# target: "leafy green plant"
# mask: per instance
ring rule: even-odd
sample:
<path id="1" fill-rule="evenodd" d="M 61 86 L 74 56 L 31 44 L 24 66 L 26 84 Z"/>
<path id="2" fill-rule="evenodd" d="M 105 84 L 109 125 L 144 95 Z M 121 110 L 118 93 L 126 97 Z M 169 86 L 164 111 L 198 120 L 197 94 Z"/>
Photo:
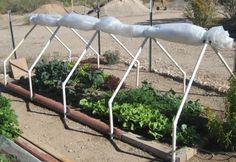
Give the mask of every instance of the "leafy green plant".
<path id="1" fill-rule="evenodd" d="M 102 55 L 104 56 L 106 60 L 108 65 L 112 65 L 118 63 L 120 59 L 119 55 L 120 55 L 119 51 L 117 50 L 113 51 L 109 50 L 107 51 Z"/>
<path id="2" fill-rule="evenodd" d="M 8 99 L 2 96 L 0 96 L 0 135 L 2 135 L 8 138 L 13 139 L 17 137 L 21 132 L 19 128 L 18 129 L 18 124 L 17 117 L 13 109 L 9 108 L 11 107 L 10 102 Z"/>
<path id="3" fill-rule="evenodd" d="M 13 155 L 10 155 L 3 153 L 0 152 L 0 162 L 17 162 L 17 157 Z"/>
<path id="4" fill-rule="evenodd" d="M 205 27 L 209 25 L 212 25 L 214 22 L 216 14 L 216 9 L 215 5 L 214 0 L 189 0 L 188 3 L 187 8 L 186 6 L 185 13 L 186 17 L 190 19 L 193 23 L 200 26 Z"/>
<path id="5" fill-rule="evenodd" d="M 174 91 L 166 92 L 167 93 L 160 92 L 152 88 L 151 84 L 144 82 L 142 87 L 140 88 L 125 90 L 120 91 L 115 99 L 113 106 L 114 115 L 119 123 L 126 129 L 133 131 L 143 131 L 147 132 L 146 134 L 156 139 L 163 140 L 170 142 L 171 136 L 170 136 L 172 128 L 171 127 L 172 123 L 171 122 L 177 111 L 181 101 L 181 97 L 175 95 Z M 200 141 L 200 137 L 204 135 L 200 130 L 204 130 L 207 123 L 201 115 L 203 111 L 201 106 L 198 101 L 189 101 L 186 105 L 179 124 L 180 126 L 178 129 L 178 143 L 182 145 L 192 146 L 196 146 Z M 108 101 L 112 94 L 113 93 L 109 92 L 96 97 L 89 99 L 82 99 L 80 103 L 85 109 L 89 109 L 95 114 L 101 116 L 108 116 Z"/>
<path id="6" fill-rule="evenodd" d="M 49 61 L 49 63 L 45 63 L 44 61 L 40 62 L 36 68 L 35 69 L 35 76 L 33 79 L 33 81 L 36 87 L 43 91 L 48 92 L 55 89 L 57 90 L 60 86 L 61 87 L 63 81 L 64 81 L 71 70 L 73 66 L 72 65 L 72 64 L 61 61 L 55 60 L 53 61 Z M 73 78 L 76 78 L 75 75 L 74 73 Z"/>

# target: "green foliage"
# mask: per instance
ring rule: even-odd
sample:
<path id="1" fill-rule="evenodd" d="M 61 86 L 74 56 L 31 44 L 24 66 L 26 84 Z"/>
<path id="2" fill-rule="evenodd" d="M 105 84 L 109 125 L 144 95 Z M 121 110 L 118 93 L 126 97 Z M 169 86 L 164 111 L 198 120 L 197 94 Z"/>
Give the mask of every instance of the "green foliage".
<path id="1" fill-rule="evenodd" d="M 13 109 L 9 108 L 11 107 L 10 102 L 9 100 L 2 96 L 0 96 L 0 135 L 2 135 L 8 138 L 13 139 L 17 137 L 21 132 L 19 128 L 18 129 L 18 124 L 17 117 Z"/>
<path id="2" fill-rule="evenodd" d="M 23 13 L 27 12 L 31 12 L 39 7 L 44 4 L 51 3 L 53 3 L 57 1 L 55 0 L 1 0 L 0 3 L 0 13 L 7 13 L 8 10 L 11 10 L 12 12 Z M 74 0 L 74 4 L 77 5 L 77 4 L 80 5 L 82 4 L 83 5 L 85 4 L 86 6 L 94 8 L 97 4 L 97 2 L 93 0 Z M 71 0 L 57 0 L 61 2 L 66 6 L 70 6 L 71 4 Z M 100 4 L 105 4 L 106 2 L 106 0 L 100 0 Z"/>
<path id="3" fill-rule="evenodd" d="M 175 95 L 173 91 L 168 92 L 164 93 L 158 91 L 152 88 L 151 84 L 144 82 L 143 86 L 139 88 L 127 90 L 121 90 L 118 94 L 113 105 L 114 114 L 119 123 L 125 128 L 133 131 L 146 130 L 147 134 L 151 136 L 156 139 L 170 141 L 171 137 L 170 138 L 171 130 L 172 120 L 175 115 L 180 104 L 182 98 Z M 201 115 L 203 111 L 201 106 L 198 101 L 189 101 L 186 105 L 182 116 L 179 125 L 177 139 L 178 139 L 178 143 L 182 145 L 195 146 L 200 142 L 200 136 L 205 135 L 199 133 L 199 130 L 204 130 L 206 126 L 207 122 L 204 121 Z M 91 110 L 94 114 L 104 116 L 108 115 L 108 101 L 111 96 L 111 93 L 107 93 L 92 99 L 81 99 L 80 104 L 85 108 Z"/>
<path id="4" fill-rule="evenodd" d="M 40 6 L 40 5 L 45 4 L 51 2 L 51 0 L 1 0 L 0 3 L 0 13 L 5 13 L 9 10 L 11 10 L 13 12 L 23 13 L 26 12 L 30 12 L 34 10 Z"/>
<path id="5" fill-rule="evenodd" d="M 64 61 L 53 60 L 55 61 L 51 61 L 48 63 L 43 62 L 45 61 L 40 62 L 35 69 L 35 76 L 33 80 L 34 83 L 36 87 L 43 91 L 49 92 L 54 89 L 59 89 L 57 88 L 61 87 L 63 81 L 64 81 L 71 70 L 72 69 L 72 65 L 70 63 L 62 62 Z M 77 77 L 75 75 L 77 74 L 74 74 L 73 78 Z"/>
<path id="6" fill-rule="evenodd" d="M 98 90 L 101 90 L 106 88 L 104 84 L 109 76 L 104 73 L 103 70 L 98 69 L 92 65 L 86 64 L 81 64 L 75 71 L 68 82 L 66 87 L 67 95 L 67 100 L 69 104 L 73 104 L 74 106 L 78 106 L 79 100 L 84 97 L 88 97 L 96 94 Z M 43 61 L 35 68 L 35 75 L 33 78 L 33 83 L 35 88 L 40 92 L 49 95 L 57 100 L 61 100 L 62 92 L 62 84 L 72 69 L 74 65 L 74 63 L 60 61 L 54 60 L 47 63 Z"/>
<path id="7" fill-rule="evenodd" d="M 195 24 L 200 26 L 205 27 L 214 23 L 214 21 L 216 14 L 216 9 L 215 5 L 214 0 L 189 0 L 188 3 L 188 4 L 185 10 L 185 15 Z"/>
<path id="8" fill-rule="evenodd" d="M 17 162 L 17 157 L 16 157 L 12 155 L 1 154 L 0 152 L 0 162 Z"/>
<path id="9" fill-rule="evenodd" d="M 236 151 L 236 103 L 236 82 L 235 78 L 232 77 L 230 80 L 230 88 L 227 93 L 227 104 L 225 118 L 219 118 L 215 113 L 211 112 L 208 113 L 208 117 L 209 121 L 208 124 L 209 134 L 211 141 L 209 142 L 213 143 L 222 149 L 229 151 Z"/>
<path id="10" fill-rule="evenodd" d="M 106 60 L 108 65 L 112 65 L 118 63 L 120 59 L 119 55 L 120 55 L 119 51 L 117 50 L 113 51 L 109 50 L 107 51 L 102 55 L 104 56 Z"/>

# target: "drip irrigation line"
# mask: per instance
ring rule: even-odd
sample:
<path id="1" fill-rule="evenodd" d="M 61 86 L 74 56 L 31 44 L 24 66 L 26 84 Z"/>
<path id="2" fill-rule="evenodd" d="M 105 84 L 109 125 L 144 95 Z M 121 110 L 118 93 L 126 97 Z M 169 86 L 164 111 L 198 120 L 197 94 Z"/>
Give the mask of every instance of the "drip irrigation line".
<path id="1" fill-rule="evenodd" d="M 209 160 L 222 161 L 229 160 L 233 158 L 236 158 L 236 153 L 222 152 L 214 152 L 206 150 L 202 148 L 196 148 L 199 150 L 204 153 L 210 154 L 210 157 L 209 158 L 205 158 L 200 155 L 196 155 L 197 158 L 204 160 Z M 214 155 L 223 155 L 228 157 L 223 158 L 219 158 L 217 159 L 213 158 L 216 156 Z"/>

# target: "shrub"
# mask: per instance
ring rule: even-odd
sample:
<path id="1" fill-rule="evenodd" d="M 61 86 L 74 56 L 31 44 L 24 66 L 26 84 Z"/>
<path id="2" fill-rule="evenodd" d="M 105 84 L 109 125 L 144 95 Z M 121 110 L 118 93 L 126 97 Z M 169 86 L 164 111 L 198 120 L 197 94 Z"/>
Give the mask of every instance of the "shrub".
<path id="1" fill-rule="evenodd" d="M 219 3 L 223 6 L 224 12 L 223 14 L 228 18 L 232 18 L 236 16 L 236 0 L 219 0 Z"/>
<path id="2" fill-rule="evenodd" d="M 13 109 L 9 108 L 11 107 L 10 102 L 8 99 L 2 96 L 0 96 L 0 135 L 2 135 L 8 138 L 13 139 L 17 137 L 21 132 L 19 128 L 18 129 L 18 124 L 17 117 Z"/>
<path id="3" fill-rule="evenodd" d="M 187 8 L 186 6 L 185 13 L 186 17 L 190 19 L 193 23 L 200 26 L 205 27 L 214 23 L 214 21 L 216 14 L 216 8 L 214 2 L 214 0 L 189 0 L 188 3 Z"/>
<path id="4" fill-rule="evenodd" d="M 106 60 L 108 65 L 110 65 L 118 63 L 120 59 L 119 55 L 119 51 L 117 50 L 113 51 L 109 50 L 107 51 L 102 55 L 104 56 Z"/>
<path id="5" fill-rule="evenodd" d="M 1 0 L 0 3 L 0 11 L 1 13 L 5 13 L 9 10 L 11 10 L 13 12 L 23 13 L 26 12 L 30 12 L 34 10 L 40 6 L 40 5 L 45 4 L 51 2 L 51 0 Z"/>
<path id="6" fill-rule="evenodd" d="M 236 151 L 236 126 L 235 128 L 236 122 L 236 82 L 235 78 L 232 77 L 230 80 L 230 88 L 227 93 L 227 103 L 225 116 L 223 119 L 218 117 L 215 113 L 212 112 L 208 113 L 208 117 L 209 121 L 208 123 L 209 135 L 211 140 L 210 142 L 215 144 L 216 146 L 217 144 L 220 149 L 223 149 L 227 151 Z"/>

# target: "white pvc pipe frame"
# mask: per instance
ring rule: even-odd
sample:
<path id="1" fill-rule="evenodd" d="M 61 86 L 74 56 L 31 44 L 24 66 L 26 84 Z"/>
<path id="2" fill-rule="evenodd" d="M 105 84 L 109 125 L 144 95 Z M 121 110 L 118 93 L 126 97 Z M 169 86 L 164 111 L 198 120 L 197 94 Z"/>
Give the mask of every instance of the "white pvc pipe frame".
<path id="1" fill-rule="evenodd" d="M 193 82 L 196 75 L 201 62 L 207 48 L 208 44 L 209 43 L 205 43 L 202 49 L 198 59 L 195 66 L 190 80 L 187 87 L 186 91 L 184 95 L 181 103 L 175 118 L 172 124 L 172 130 L 173 128 L 172 137 L 172 162 L 175 162 L 176 160 L 176 141 L 177 127 L 179 119 L 183 109 L 185 103 L 189 94 L 189 92 L 191 88 Z M 215 47 L 211 46 L 213 50 L 219 58 L 231 75 L 235 78 L 235 76 L 225 60 L 224 59 L 220 53 Z"/>
<path id="2" fill-rule="evenodd" d="M 28 31 L 24 37 L 17 45 L 13 50 L 4 61 L 3 64 L 4 62 L 4 84 L 7 85 L 7 76 L 6 67 L 7 63 L 10 59 L 11 57 L 23 43 L 28 37 L 32 31 L 36 28 L 37 25 L 33 25 L 33 27 Z M 62 44 L 64 48 L 68 51 L 69 55 L 69 62 L 71 59 L 71 51 L 69 47 L 56 35 L 55 36 L 57 40 L 58 40 L 60 44 Z M 52 34 L 53 34 L 52 30 L 48 27 L 44 27 Z"/>
<path id="3" fill-rule="evenodd" d="M 90 40 L 88 44 L 86 45 L 88 45 L 82 53 L 76 63 L 71 71 L 68 75 L 64 82 L 62 84 L 63 101 L 64 111 L 64 118 L 68 117 L 67 116 L 67 109 L 66 92 L 66 85 L 69 80 L 78 66 L 82 59 L 86 53 L 87 51 L 87 49 L 93 41 L 98 32 L 98 30 Z M 122 42 L 116 37 L 112 34 L 110 34 L 111 38 L 115 40 L 133 59 L 134 57 L 134 56 L 124 44 L 122 44 Z M 136 80 L 136 85 L 138 88 L 139 80 L 139 75 L 140 63 L 137 59 L 135 62 L 137 63 Z"/>
<path id="4" fill-rule="evenodd" d="M 149 38 L 145 38 L 143 42 L 140 46 L 139 49 L 134 58 L 123 77 L 113 94 L 111 98 L 110 98 L 108 103 L 109 109 L 110 127 L 110 135 L 112 139 L 113 137 L 114 130 L 113 119 L 112 104 L 122 85 L 126 79 L 132 68 L 135 62 L 138 58 L 142 51 L 148 39 Z M 167 56 L 176 66 L 183 74 L 183 84 L 184 82 L 183 89 L 183 93 L 185 93 L 186 83 L 186 74 L 183 70 L 178 64 L 165 49 L 155 38 L 154 40 L 155 42 Z"/>
<path id="5" fill-rule="evenodd" d="M 33 64 L 29 70 L 28 74 L 29 76 L 30 92 L 30 96 L 32 100 L 33 97 L 33 90 L 32 85 L 31 74 L 33 69 L 41 57 L 44 53 L 47 48 L 58 31 L 60 27 L 60 25 L 54 32 L 53 34 L 47 43 L 44 47 L 43 49 Z M 99 69 L 100 66 L 100 57 L 98 53 L 91 45 L 91 43 L 88 47 L 88 44 L 86 40 L 78 33 L 75 31 L 77 30 L 75 30 L 71 28 L 71 29 L 76 36 L 78 36 L 78 38 L 80 38 L 85 45 L 86 43 L 86 49 L 87 47 L 90 48 L 97 56 L 97 63 Z"/>
<path id="6" fill-rule="evenodd" d="M 186 101 L 193 82 L 207 47 L 208 45 L 206 42 L 201 52 L 188 85 L 186 90 L 185 92 L 186 78 L 186 74 L 182 69 L 170 55 L 159 42 L 154 39 L 156 43 L 161 49 L 179 69 L 183 74 L 184 76 L 184 89 L 185 93 L 180 106 L 178 110 L 177 114 L 173 122 L 172 151 L 172 162 L 175 162 L 176 156 L 176 140 L 177 124 Z M 114 99 L 128 75 L 138 58 L 142 51 L 142 50 L 148 39 L 149 38 L 145 38 L 138 51 L 122 79 L 115 91 L 110 99 L 108 103 L 109 107 L 110 125 L 110 134 L 112 139 L 113 137 L 114 129 L 113 125 L 113 121 L 112 104 Z M 90 46 L 97 34 L 97 32 L 95 32 L 95 33 L 88 43 L 74 30 L 72 28 L 72 31 L 77 34 L 76 35 L 80 37 L 85 44 L 87 44 L 86 48 L 81 55 L 81 56 L 75 65 L 65 81 L 64 81 L 62 86 L 63 88 L 63 99 L 64 105 L 66 105 L 65 88 L 66 83 L 67 83 L 74 71 L 76 69 L 82 58 L 86 53 L 89 47 L 90 48 L 94 51 L 96 51 L 91 47 Z M 30 88 L 32 90 L 31 74 L 32 70 L 40 58 L 47 48 L 54 37 L 69 51 L 69 60 L 71 60 L 71 51 L 56 35 L 60 27 L 57 27 L 54 33 L 47 27 L 46 26 L 47 29 L 52 35 L 49 40 L 46 44 L 44 48 L 39 55 L 39 56 L 29 70 Z M 4 61 L 4 68 L 5 86 L 7 83 L 6 68 L 6 64 L 12 55 L 22 44 L 37 25 L 34 25 L 16 47 Z M 214 51 L 220 59 L 230 73 L 232 75 L 235 77 L 232 71 L 228 65 L 227 63 L 219 52 L 215 47 L 211 46 Z M 114 40 L 115 40 L 133 57 L 131 53 L 124 45 L 122 45 L 120 41 L 113 35 L 111 35 Z M 33 93 L 31 93 L 31 98 L 33 97 Z M 64 111 L 65 115 L 66 113 L 66 108 Z M 98 61 L 98 65 L 99 67 L 99 63 Z"/>

